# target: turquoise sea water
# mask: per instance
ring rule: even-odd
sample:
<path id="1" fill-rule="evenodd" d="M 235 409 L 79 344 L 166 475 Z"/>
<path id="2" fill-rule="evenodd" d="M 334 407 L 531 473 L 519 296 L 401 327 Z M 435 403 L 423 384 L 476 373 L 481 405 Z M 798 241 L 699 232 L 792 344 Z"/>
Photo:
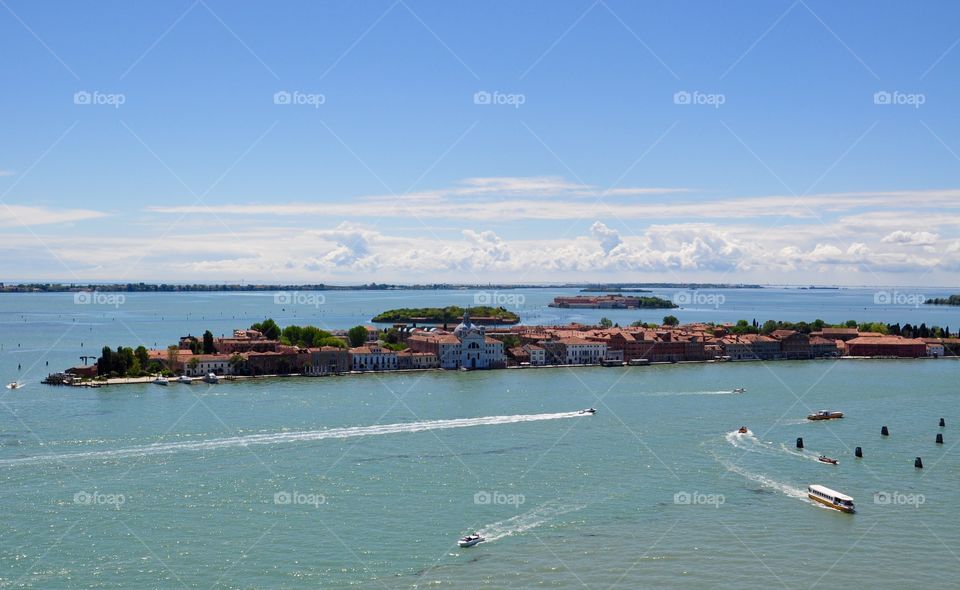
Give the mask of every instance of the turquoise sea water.
<path id="1" fill-rule="evenodd" d="M 957 524 L 960 366 L 952 360 L 841 361 L 699 364 L 627 368 L 570 368 L 261 380 L 216 385 L 126 386 L 82 391 L 41 386 L 30 378 L 21 390 L 0 390 L 0 495 L 5 511 L 0 530 L 0 588 L 202 588 L 649 587 L 954 587 L 960 534 Z M 183 305 L 155 295 L 96 317 L 35 299 L 0 300 L 3 307 L 2 381 L 17 377 L 13 361 L 33 364 L 32 377 L 54 364 L 75 363 L 81 337 L 87 346 L 133 344 L 135 336 L 169 342 L 184 331 Z M 859 512 L 849 516 L 813 505 L 804 498 L 808 483 L 820 483 L 854 496 Z M 209 314 L 260 315 L 263 309 L 212 296 Z M 807 423 L 803 416 L 820 408 L 842 409 L 848 417 L 828 423 Z M 470 549 L 457 548 L 456 537 L 479 529 L 490 541 Z M 840 459 L 838 467 L 816 462 L 818 452 Z M 588 405 L 599 409 L 594 417 L 575 413 Z M 740 424 L 750 427 L 752 435 L 731 434 Z M 923 456 L 924 470 L 913 468 L 915 456 Z M 855 446 L 863 447 L 864 459 L 853 458 Z M 802 435 L 806 450 L 793 448 Z M 939 431 L 947 444 L 934 444 Z"/>

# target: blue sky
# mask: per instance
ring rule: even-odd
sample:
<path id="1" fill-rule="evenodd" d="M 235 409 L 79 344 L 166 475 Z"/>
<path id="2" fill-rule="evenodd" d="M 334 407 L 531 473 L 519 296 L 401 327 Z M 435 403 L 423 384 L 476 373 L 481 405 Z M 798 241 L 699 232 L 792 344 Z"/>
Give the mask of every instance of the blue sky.
<path id="1" fill-rule="evenodd" d="M 956 3 L 770 1 L 718 2 L 289 2 L 270 4 L 213 2 L 4 2 L 0 2 L 0 53 L 4 74 L 0 152 L 0 275 L 4 279 L 360 282 L 365 280 L 428 281 L 718 280 L 783 283 L 955 284 L 959 268 L 960 120 L 955 116 L 960 54 Z"/>

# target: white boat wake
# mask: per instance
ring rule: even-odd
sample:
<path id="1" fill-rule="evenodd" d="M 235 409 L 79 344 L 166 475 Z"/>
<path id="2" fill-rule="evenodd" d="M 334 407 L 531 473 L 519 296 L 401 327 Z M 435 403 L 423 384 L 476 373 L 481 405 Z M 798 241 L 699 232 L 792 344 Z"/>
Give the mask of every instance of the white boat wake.
<path id="1" fill-rule="evenodd" d="M 789 497 L 795 498 L 810 503 L 806 491 L 786 483 L 775 480 L 765 475 L 748 471 L 748 470 L 727 460 L 717 457 L 717 460 L 729 471 L 737 474 L 766 488 L 775 490 Z"/>
<path id="2" fill-rule="evenodd" d="M 184 452 L 234 448 L 255 445 L 269 445 L 295 442 L 385 435 L 482 426 L 488 426 L 583 417 L 591 415 L 576 412 L 498 416 L 411 422 L 369 426 L 329 428 L 331 429 L 278 433 L 272 433 L 212 439 L 193 442 L 170 442 L 115 449 L 58 454 L 41 455 L 12 459 L 0 460 L 0 467 L 74 460 L 101 459 L 115 459 Z"/>
<path id="3" fill-rule="evenodd" d="M 701 395 L 741 395 L 746 392 L 740 392 L 732 390 L 706 390 L 702 391 L 669 391 L 653 392 L 649 395 L 658 397 L 665 396 L 678 396 Z"/>
<path id="4" fill-rule="evenodd" d="M 585 508 L 588 504 L 563 504 L 558 501 L 551 501 L 533 509 L 529 512 L 487 525 L 477 532 L 485 537 L 487 543 L 509 536 L 521 533 L 540 526 L 559 516 Z"/>
<path id="5" fill-rule="evenodd" d="M 769 442 L 760 441 L 752 432 L 742 434 L 736 431 L 725 434 L 725 439 L 734 447 L 745 451 L 771 455 L 779 455 L 783 453 L 797 457 L 817 462 L 819 455 L 810 451 L 792 449 L 783 443 L 779 443 L 779 450 Z"/>

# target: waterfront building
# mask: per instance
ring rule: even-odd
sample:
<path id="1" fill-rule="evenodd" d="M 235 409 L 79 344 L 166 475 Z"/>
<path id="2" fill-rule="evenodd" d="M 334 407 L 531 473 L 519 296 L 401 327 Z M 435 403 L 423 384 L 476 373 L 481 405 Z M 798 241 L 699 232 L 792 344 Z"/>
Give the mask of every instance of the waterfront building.
<path id="1" fill-rule="evenodd" d="M 308 375 L 321 375 L 340 374 L 349 371 L 350 367 L 350 357 L 349 353 L 346 349 L 330 346 L 324 346 L 322 347 L 305 349 L 299 357 L 303 361 L 304 373 Z"/>
<path id="2" fill-rule="evenodd" d="M 526 344 L 521 347 L 526 351 L 529 356 L 529 361 L 532 366 L 541 366 L 546 364 L 546 354 L 543 348 L 534 344 Z"/>
<path id="3" fill-rule="evenodd" d="M 408 337 L 407 343 L 414 352 L 431 352 L 437 357 L 440 367 L 446 369 L 457 369 L 462 368 L 475 369 L 501 368 L 506 366 L 506 358 L 502 342 L 486 335 L 485 327 L 471 322 L 469 312 L 465 312 L 463 320 L 454 330 L 452 334 L 441 331 L 423 331 L 415 332 Z"/>
<path id="4" fill-rule="evenodd" d="M 879 356 L 915 358 L 927 356 L 927 344 L 921 339 L 909 339 L 898 336 L 880 336 L 878 337 L 859 337 L 846 341 L 847 354 L 851 356 Z"/>
<path id="5" fill-rule="evenodd" d="M 781 358 L 794 360 L 797 359 L 809 359 L 812 355 L 809 335 L 792 330 L 775 330 L 769 335 L 779 342 Z"/>
<path id="6" fill-rule="evenodd" d="M 364 346 L 349 349 L 350 366 L 353 371 L 373 371 L 396 370 L 398 367 L 397 352 L 383 347 L 376 343 L 372 343 Z"/>

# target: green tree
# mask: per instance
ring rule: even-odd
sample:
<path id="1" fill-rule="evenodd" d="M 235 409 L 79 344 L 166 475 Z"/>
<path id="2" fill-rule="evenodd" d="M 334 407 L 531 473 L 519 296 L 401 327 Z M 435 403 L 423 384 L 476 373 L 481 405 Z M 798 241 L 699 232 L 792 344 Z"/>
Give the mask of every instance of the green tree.
<path id="1" fill-rule="evenodd" d="M 214 343 L 214 337 L 212 333 L 208 330 L 203 333 L 203 354 L 216 354 L 216 349 Z"/>
<path id="2" fill-rule="evenodd" d="M 266 338 L 275 340 L 280 338 L 281 332 L 280 328 L 272 318 L 268 318 L 262 322 L 253 324 L 250 328 L 261 332 Z"/>
<path id="3" fill-rule="evenodd" d="M 772 320 L 768 320 L 763 323 L 761 330 L 761 333 L 765 334 L 769 334 L 778 329 L 778 325 L 776 321 Z"/>
<path id="4" fill-rule="evenodd" d="M 98 370 L 98 375 L 109 375 L 113 370 L 113 352 L 109 347 L 105 346 L 102 350 L 102 353 L 97 362 Z"/>
<path id="5" fill-rule="evenodd" d="M 348 338 L 351 347 L 358 347 L 363 345 L 367 341 L 368 333 L 367 329 L 363 325 L 359 325 L 352 328 L 348 332 Z"/>
<path id="6" fill-rule="evenodd" d="M 638 320 L 633 322 L 630 324 L 630 327 L 645 327 L 645 325 L 643 321 L 642 320 Z"/>
<path id="7" fill-rule="evenodd" d="M 144 368 L 148 367 L 150 361 L 149 357 L 149 353 L 145 347 L 141 345 L 135 349 L 134 353 L 141 367 Z"/>
<path id="8" fill-rule="evenodd" d="M 675 326 L 679 325 L 679 320 L 676 316 L 668 315 L 663 318 L 663 325 L 671 326 Z"/>
<path id="9" fill-rule="evenodd" d="M 599 321 L 599 326 L 603 328 L 608 328 L 612 327 L 613 323 L 610 319 L 606 317 L 602 317 Z"/>

